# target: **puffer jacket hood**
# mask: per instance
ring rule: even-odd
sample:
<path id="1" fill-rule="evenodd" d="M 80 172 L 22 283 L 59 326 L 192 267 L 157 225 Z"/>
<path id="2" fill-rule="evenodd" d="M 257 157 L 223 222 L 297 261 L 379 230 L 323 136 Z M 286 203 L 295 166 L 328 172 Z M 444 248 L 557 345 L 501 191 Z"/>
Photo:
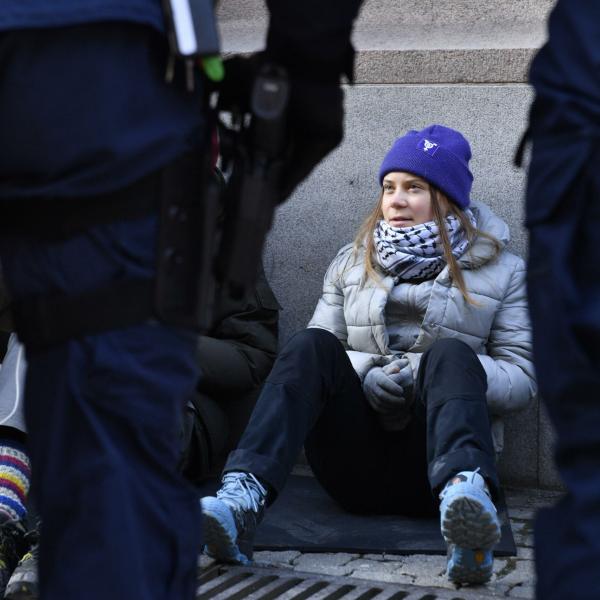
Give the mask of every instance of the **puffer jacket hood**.
<path id="1" fill-rule="evenodd" d="M 510 241 L 510 233 L 508 225 L 500 218 L 492 212 L 490 208 L 481 203 L 476 202 L 472 202 L 471 209 L 474 213 L 478 229 L 494 237 L 500 244 L 503 251 Z M 458 261 L 461 267 L 465 269 L 475 269 L 480 267 L 491 260 L 495 253 L 495 246 L 492 241 L 480 236 L 475 241 L 470 250 L 460 257 Z"/>

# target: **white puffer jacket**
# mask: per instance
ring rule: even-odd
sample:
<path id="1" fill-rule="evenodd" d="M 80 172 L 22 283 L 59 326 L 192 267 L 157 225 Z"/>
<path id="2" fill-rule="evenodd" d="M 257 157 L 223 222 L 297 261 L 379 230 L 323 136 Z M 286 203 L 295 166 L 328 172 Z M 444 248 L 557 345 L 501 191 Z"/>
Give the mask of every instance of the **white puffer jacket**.
<path id="1" fill-rule="evenodd" d="M 466 303 L 459 289 L 451 285 L 448 267 L 444 268 L 434 281 L 424 317 L 414 344 L 404 355 L 410 361 L 415 378 L 422 353 L 436 340 L 449 337 L 465 341 L 478 355 L 487 375 L 487 400 L 493 420 L 492 429 L 496 451 L 500 452 L 503 446 L 503 425 L 500 417 L 504 414 L 525 408 L 537 391 L 532 360 L 531 332 L 526 299 L 524 260 L 504 249 L 509 240 L 509 227 L 486 206 L 475 202 L 471 206 L 477 220 L 478 228 L 498 239 L 503 249 L 495 259 L 493 243 L 479 236 L 469 251 L 459 259 L 468 293 L 478 306 Z M 322 294 L 308 327 L 324 328 L 336 335 L 344 345 L 351 361 L 361 380 L 371 368 L 387 364 L 398 357 L 388 348 L 388 336 L 385 318 L 385 309 L 393 282 L 392 277 L 384 275 L 378 283 L 364 277 L 364 249 L 355 259 L 351 243 L 340 250 L 326 272 Z M 414 305 L 419 306 L 419 285 L 415 284 Z M 421 293 L 430 293 L 424 285 Z"/>

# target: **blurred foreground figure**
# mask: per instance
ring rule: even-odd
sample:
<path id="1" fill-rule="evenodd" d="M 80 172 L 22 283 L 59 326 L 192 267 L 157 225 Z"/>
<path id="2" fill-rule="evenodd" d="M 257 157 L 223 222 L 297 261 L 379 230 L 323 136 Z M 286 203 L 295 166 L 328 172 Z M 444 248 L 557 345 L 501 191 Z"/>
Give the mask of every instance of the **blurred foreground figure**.
<path id="1" fill-rule="evenodd" d="M 203 102 L 204 79 L 199 71 L 176 60 L 171 84 L 171 59 L 159 0 L 61 0 L 50 5 L 44 0 L 4 0 L 0 16 L 0 255 L 12 300 L 17 333 L 25 345 L 28 364 L 25 406 L 32 470 L 32 490 L 42 521 L 40 552 L 40 590 L 43 600 L 191 599 L 195 592 L 197 555 L 200 549 L 200 509 L 195 491 L 178 472 L 181 414 L 198 381 L 195 331 L 161 321 L 156 312 L 156 283 L 168 267 L 181 268 L 196 257 L 169 253 L 161 240 L 177 238 L 170 229 L 186 220 L 159 219 L 159 213 L 173 217 L 179 204 L 192 207 L 202 193 L 210 134 Z M 268 2 L 272 14 L 265 55 L 287 69 L 291 81 L 289 134 L 292 139 L 285 184 L 295 185 L 341 140 L 343 116 L 340 75 L 351 74 L 353 54 L 349 38 L 360 0 L 296 2 Z M 162 295 L 177 299 L 183 291 L 162 286 Z"/>
<path id="2" fill-rule="evenodd" d="M 600 226 L 600 3 L 595 0 L 559 0 L 549 20 L 549 40 L 533 61 L 530 77 L 536 93 L 530 116 L 529 137 L 533 141 L 527 193 L 527 223 L 530 233 L 528 288 L 534 336 L 534 355 L 540 391 L 557 434 L 556 463 L 568 493 L 555 507 L 540 512 L 536 526 L 537 595 L 542 600 L 566 599 L 589 600 L 600 598 L 600 249 L 598 242 Z"/>

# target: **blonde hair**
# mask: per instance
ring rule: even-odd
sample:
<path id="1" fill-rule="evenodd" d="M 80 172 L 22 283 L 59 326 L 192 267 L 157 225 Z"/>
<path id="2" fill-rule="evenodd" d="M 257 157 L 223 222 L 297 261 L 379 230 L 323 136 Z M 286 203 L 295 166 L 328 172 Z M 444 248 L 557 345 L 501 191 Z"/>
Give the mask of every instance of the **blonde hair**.
<path id="1" fill-rule="evenodd" d="M 471 222 L 465 212 L 453 203 L 437 188 L 429 184 L 433 217 L 440 233 L 445 260 L 448 265 L 452 282 L 459 290 L 467 303 L 474 306 L 480 305 L 471 298 L 467 290 L 459 263 L 452 253 L 452 248 L 445 222 L 445 218 L 450 214 L 456 216 L 466 234 L 470 248 L 477 237 L 482 237 L 488 239 L 494 247 L 493 257 L 498 255 L 502 247 L 500 243 L 495 237 L 476 228 Z M 365 247 L 364 265 L 366 278 L 371 279 L 377 283 L 381 282 L 381 275 L 376 266 L 376 251 L 374 239 L 374 233 L 379 221 L 384 219 L 382 209 L 383 189 L 374 208 L 365 219 L 361 225 L 354 241 L 354 255 L 355 260 L 361 248 Z"/>

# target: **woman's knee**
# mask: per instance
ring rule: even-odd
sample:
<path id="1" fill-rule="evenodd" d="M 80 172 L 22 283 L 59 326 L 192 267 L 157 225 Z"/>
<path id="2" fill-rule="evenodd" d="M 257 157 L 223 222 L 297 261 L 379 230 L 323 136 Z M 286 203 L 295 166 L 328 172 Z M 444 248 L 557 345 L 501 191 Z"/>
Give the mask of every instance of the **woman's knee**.
<path id="1" fill-rule="evenodd" d="M 327 331 L 315 328 L 309 328 L 301 331 L 293 335 L 284 346 L 278 355 L 267 381 L 271 383 L 283 383 L 299 376 L 308 376 L 312 373 L 316 374 L 328 371 L 328 365 L 337 365 L 345 352 L 343 346 L 335 336 Z"/>
<path id="2" fill-rule="evenodd" d="M 451 338 L 437 340 L 424 354 L 420 364 L 419 373 L 419 382 L 423 388 L 443 382 L 448 389 L 481 390 L 483 398 L 487 385 L 487 375 L 475 351 L 463 341 Z"/>
<path id="3" fill-rule="evenodd" d="M 326 330 L 318 328 L 306 328 L 293 335 L 288 341 L 281 353 L 288 351 L 301 349 L 303 352 L 310 351 L 326 355 L 333 351 L 343 350 L 341 343 L 335 335 Z"/>
<path id="4" fill-rule="evenodd" d="M 470 362 L 475 362 L 479 363 L 477 355 L 471 347 L 466 343 L 460 340 L 453 338 L 446 338 L 435 341 L 425 352 L 423 358 L 428 362 L 433 362 L 446 361 L 455 364 L 466 364 Z"/>

